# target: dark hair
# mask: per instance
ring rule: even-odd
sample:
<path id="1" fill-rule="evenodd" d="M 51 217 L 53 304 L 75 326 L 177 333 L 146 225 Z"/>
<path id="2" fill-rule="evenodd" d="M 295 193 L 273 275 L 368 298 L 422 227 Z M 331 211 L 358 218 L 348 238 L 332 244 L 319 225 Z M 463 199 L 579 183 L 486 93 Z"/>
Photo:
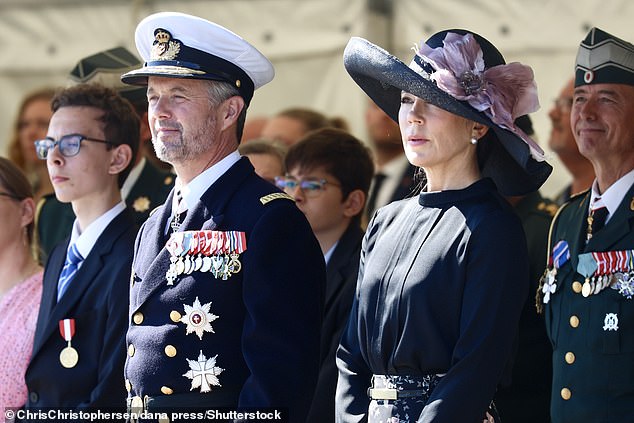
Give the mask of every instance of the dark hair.
<path id="1" fill-rule="evenodd" d="M 33 198 L 33 190 L 31 185 L 22 171 L 11 161 L 4 157 L 0 157 L 0 186 L 9 194 L 17 200 L 21 201 L 27 198 Z M 33 248 L 33 240 L 35 223 L 32 220 L 27 226 L 27 238 L 30 246 Z"/>
<path id="2" fill-rule="evenodd" d="M 20 104 L 16 118 L 13 125 L 11 137 L 8 144 L 8 158 L 20 168 L 25 171 L 27 170 L 25 157 L 23 155 L 19 140 L 20 127 L 25 109 L 33 102 L 41 100 L 50 102 L 56 91 L 52 88 L 42 88 L 26 95 L 22 100 Z"/>
<path id="3" fill-rule="evenodd" d="M 285 161 L 287 169 L 299 168 L 305 170 L 315 169 L 321 167 L 340 182 L 344 200 L 353 191 L 358 189 L 363 191 L 367 196 L 374 172 L 374 165 L 371 151 L 359 140 L 344 130 L 332 128 L 323 128 L 309 133 L 289 149 Z M 359 213 L 358 218 L 363 213 Z"/>
<path id="4" fill-rule="evenodd" d="M 106 140 L 116 145 L 129 145 L 133 154 L 132 159 L 124 171 L 119 174 L 118 181 L 120 189 L 134 164 L 139 147 L 139 117 L 130 102 L 118 94 L 116 90 L 96 84 L 79 84 L 59 91 L 52 100 L 52 108 L 54 112 L 63 107 L 82 106 L 98 108 L 105 113 L 98 119 L 104 123 L 104 133 Z"/>
<path id="5" fill-rule="evenodd" d="M 274 156 L 280 161 L 282 170 L 284 173 L 286 169 L 284 163 L 287 150 L 285 146 L 277 142 L 266 139 L 253 139 L 239 146 L 238 150 L 241 155 L 258 154 L 262 154 Z"/>
<path id="6" fill-rule="evenodd" d="M 317 111 L 306 108 L 289 108 L 280 112 L 275 116 L 281 116 L 291 118 L 302 122 L 305 127 L 307 132 L 323 128 L 335 128 L 345 130 L 349 130 L 347 122 L 342 117 L 337 117 L 329 118 Z"/>

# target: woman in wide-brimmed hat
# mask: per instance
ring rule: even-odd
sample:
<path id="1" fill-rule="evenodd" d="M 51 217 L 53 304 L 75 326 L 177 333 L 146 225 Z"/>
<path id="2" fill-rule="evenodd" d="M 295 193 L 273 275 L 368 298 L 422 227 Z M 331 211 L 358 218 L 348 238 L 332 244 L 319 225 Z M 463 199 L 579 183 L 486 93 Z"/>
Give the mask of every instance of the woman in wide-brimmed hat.
<path id="1" fill-rule="evenodd" d="M 511 353 L 520 313 L 529 288 L 526 243 L 520 222 L 501 195 L 521 195 L 538 189 L 552 171 L 538 145 L 514 124 L 516 118 L 539 108 L 532 69 L 518 63 L 506 64 L 498 50 L 482 36 L 461 29 L 438 32 L 419 48 L 409 66 L 364 39 L 352 38 L 344 53 L 344 64 L 354 80 L 390 117 L 399 122 L 405 153 L 411 163 L 423 169 L 427 183 L 418 197 L 396 202 L 378 210 L 369 225 L 363 247 L 357 291 L 349 323 L 338 352 L 337 422 L 474 422 L 497 418 L 491 403 Z"/>

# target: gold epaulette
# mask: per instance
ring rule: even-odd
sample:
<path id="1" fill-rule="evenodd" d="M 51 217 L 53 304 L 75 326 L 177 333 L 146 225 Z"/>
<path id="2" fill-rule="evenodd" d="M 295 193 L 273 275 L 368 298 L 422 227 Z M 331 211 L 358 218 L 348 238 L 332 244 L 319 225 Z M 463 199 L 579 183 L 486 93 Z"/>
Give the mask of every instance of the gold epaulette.
<path id="1" fill-rule="evenodd" d="M 295 202 L 294 198 L 289 195 L 285 193 L 273 193 L 264 196 L 260 198 L 260 202 L 264 205 L 274 200 L 281 199 L 285 199 Z"/>

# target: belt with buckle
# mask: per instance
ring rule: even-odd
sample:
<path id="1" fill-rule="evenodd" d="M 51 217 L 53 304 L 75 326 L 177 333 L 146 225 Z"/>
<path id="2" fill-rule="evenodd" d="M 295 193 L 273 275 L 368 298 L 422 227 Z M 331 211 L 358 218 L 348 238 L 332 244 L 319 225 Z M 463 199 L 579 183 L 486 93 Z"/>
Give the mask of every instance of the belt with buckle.
<path id="1" fill-rule="evenodd" d="M 367 390 L 368 397 L 373 400 L 393 400 L 408 398 L 423 398 L 426 400 L 440 380 L 446 374 L 429 374 L 425 375 L 372 375 L 372 386 Z"/>
<path id="2" fill-rule="evenodd" d="M 408 390 L 399 390 L 391 388 L 368 388 L 367 393 L 368 397 L 373 400 L 395 400 L 403 398 L 409 398 L 422 396 L 427 395 L 429 391 L 424 389 Z"/>
<path id="3" fill-rule="evenodd" d="M 199 409 L 229 407 L 236 407 L 238 403 L 238 398 L 240 393 L 239 389 L 224 388 L 220 391 L 213 392 L 202 394 L 187 393 L 168 395 L 161 395 L 153 397 L 146 395 L 144 397 L 136 396 L 127 398 L 127 405 L 128 411 L 132 411 L 136 413 L 140 413 L 144 411 L 153 412 L 163 412 L 181 408 L 188 409 Z"/>

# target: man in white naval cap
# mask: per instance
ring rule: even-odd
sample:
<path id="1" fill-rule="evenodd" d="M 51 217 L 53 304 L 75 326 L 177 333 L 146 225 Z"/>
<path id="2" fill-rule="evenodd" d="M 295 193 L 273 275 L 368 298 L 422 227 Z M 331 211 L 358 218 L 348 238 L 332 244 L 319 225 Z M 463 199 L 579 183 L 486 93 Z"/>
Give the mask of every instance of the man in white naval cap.
<path id="1" fill-rule="evenodd" d="M 551 227 L 549 265 L 540 294 L 544 306 L 547 331 L 553 347 L 553 378 L 551 404 L 552 423 L 594 422 L 611 423 L 634 422 L 634 141 L 634 45 L 594 27 L 581 44 L 577 55 L 575 85 L 571 115 L 571 127 L 580 152 L 592 163 L 596 176 L 591 189 L 574 196 L 562 206 Z"/>
<path id="2" fill-rule="evenodd" d="M 320 329 L 325 285 L 325 266 L 320 249 L 303 214 L 296 207 L 292 198 L 256 175 L 250 162 L 237 152 L 248 106 L 255 90 L 273 79 L 273 66 L 259 51 L 241 37 L 215 23 L 193 16 L 173 12 L 149 15 L 137 27 L 135 37 L 137 48 L 145 63 L 143 67 L 122 75 L 123 82 L 147 86 L 149 124 L 157 156 L 172 165 L 177 176 L 174 190 L 142 227 L 137 238 L 131 283 L 130 318 L 127 340 L 128 355 L 125 372 L 130 410 L 165 411 L 180 409 L 251 409 L 274 408 L 285 413 L 292 422 L 304 422 L 312 397 L 318 374 Z"/>

